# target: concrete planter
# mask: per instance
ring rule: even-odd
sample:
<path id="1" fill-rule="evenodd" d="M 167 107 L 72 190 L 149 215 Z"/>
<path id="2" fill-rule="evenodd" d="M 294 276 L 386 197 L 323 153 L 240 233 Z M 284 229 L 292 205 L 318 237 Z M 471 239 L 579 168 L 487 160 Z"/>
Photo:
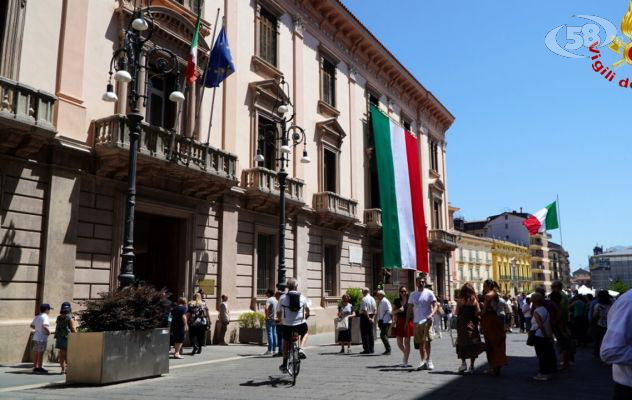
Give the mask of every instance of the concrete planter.
<path id="1" fill-rule="evenodd" d="M 169 373 L 169 328 L 143 331 L 78 332 L 70 334 L 68 346 L 68 369 L 66 377 L 66 383 L 100 385 L 151 377 Z"/>
<path id="2" fill-rule="evenodd" d="M 239 342 L 243 344 L 255 343 L 261 345 L 267 345 L 267 337 L 265 328 L 239 328 Z"/>
<path id="3" fill-rule="evenodd" d="M 362 342 L 361 338 L 360 321 L 360 317 L 352 317 L 349 319 L 351 326 L 351 337 L 352 341 L 351 344 L 354 345 L 361 344 Z M 335 328 L 335 322 L 334 324 L 335 343 L 338 343 L 338 332 Z"/>

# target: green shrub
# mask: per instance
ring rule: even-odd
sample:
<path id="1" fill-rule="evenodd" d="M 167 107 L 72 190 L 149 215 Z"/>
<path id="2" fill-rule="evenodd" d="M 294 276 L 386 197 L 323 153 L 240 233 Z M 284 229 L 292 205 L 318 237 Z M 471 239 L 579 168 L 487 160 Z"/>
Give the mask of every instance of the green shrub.
<path id="1" fill-rule="evenodd" d="M 623 281 L 621 280 L 616 280 L 610 285 L 609 290 L 612 290 L 620 293 L 621 295 L 631 288 Z"/>
<path id="2" fill-rule="evenodd" d="M 265 325 L 265 314 L 258 312 L 254 312 L 250 311 L 252 312 L 247 312 L 240 315 L 238 321 L 240 328 L 263 328 Z"/>
<path id="3" fill-rule="evenodd" d="M 104 292 L 99 294 L 100 298 L 86 301 L 82 303 L 85 308 L 77 313 L 80 323 L 79 331 L 96 332 L 130 330 L 148 330 L 167 326 L 167 316 L 170 309 L 169 295 L 165 289 L 159 291 L 152 286 L 146 285 L 134 285 L 112 292 Z"/>

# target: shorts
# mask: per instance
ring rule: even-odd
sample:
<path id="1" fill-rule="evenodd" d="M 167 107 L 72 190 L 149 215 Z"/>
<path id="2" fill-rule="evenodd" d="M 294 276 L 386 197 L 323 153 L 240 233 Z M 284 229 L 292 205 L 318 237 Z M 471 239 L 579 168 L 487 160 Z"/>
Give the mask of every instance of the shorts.
<path id="1" fill-rule="evenodd" d="M 415 325 L 414 334 L 415 342 L 419 344 L 432 341 L 430 333 L 430 330 L 432 326 L 432 321 L 424 321 L 426 322 L 419 323 Z"/>
<path id="2" fill-rule="evenodd" d="M 66 337 L 60 337 L 55 339 L 55 346 L 57 349 L 66 350 L 68 346 L 68 338 Z"/>
<path id="3" fill-rule="evenodd" d="M 303 324 L 292 326 L 282 326 L 282 336 L 283 340 L 290 341 L 292 335 L 292 331 L 295 331 L 301 338 L 305 336 L 306 335 L 308 331 L 308 327 L 307 323 L 301 323 Z"/>
<path id="4" fill-rule="evenodd" d="M 39 353 L 42 353 L 46 351 L 47 343 L 47 341 L 32 341 L 32 351 Z"/>

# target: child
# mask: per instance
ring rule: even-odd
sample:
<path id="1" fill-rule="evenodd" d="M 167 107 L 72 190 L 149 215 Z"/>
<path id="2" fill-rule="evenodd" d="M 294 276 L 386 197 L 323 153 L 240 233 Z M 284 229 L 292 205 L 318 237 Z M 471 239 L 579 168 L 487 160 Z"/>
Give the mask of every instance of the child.
<path id="1" fill-rule="evenodd" d="M 35 317 L 30 326 L 35 330 L 32 341 L 32 347 L 35 354 L 33 373 L 41 373 L 45 374 L 49 372 L 42 367 L 43 363 L 43 355 L 46 350 L 48 337 L 50 334 L 48 313 L 50 312 L 51 308 L 49 304 L 40 304 L 40 313 Z"/>
<path id="2" fill-rule="evenodd" d="M 64 302 L 61 307 L 59 315 L 56 320 L 56 327 L 54 336 L 55 338 L 55 346 L 59 351 L 59 361 L 62 375 L 66 373 L 67 361 L 67 350 L 69 334 L 76 332 L 76 322 L 71 310 L 71 304 L 68 302 Z"/>

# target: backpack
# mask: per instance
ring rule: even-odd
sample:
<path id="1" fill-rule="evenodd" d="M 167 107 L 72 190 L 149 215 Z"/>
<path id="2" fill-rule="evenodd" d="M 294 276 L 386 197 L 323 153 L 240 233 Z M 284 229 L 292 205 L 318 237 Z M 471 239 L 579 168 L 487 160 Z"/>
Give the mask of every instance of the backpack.
<path id="1" fill-rule="evenodd" d="M 300 297 L 300 293 L 296 292 L 294 293 L 288 293 L 289 301 L 289 310 L 293 312 L 297 312 L 301 310 L 302 306 L 301 305 Z"/>
<path id="2" fill-rule="evenodd" d="M 205 326 L 207 325 L 207 321 L 205 309 L 203 306 L 199 305 L 195 305 L 192 309 L 191 314 L 191 325 L 196 327 L 201 326 Z"/>

